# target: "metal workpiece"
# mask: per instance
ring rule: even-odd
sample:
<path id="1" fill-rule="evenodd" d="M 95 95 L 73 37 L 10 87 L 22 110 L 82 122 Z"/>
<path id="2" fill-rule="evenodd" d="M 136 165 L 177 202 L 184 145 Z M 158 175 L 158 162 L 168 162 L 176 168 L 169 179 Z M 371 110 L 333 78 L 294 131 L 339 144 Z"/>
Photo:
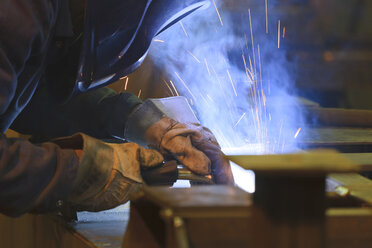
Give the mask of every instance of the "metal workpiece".
<path id="1" fill-rule="evenodd" d="M 252 223 L 255 227 L 252 237 L 255 247 L 265 248 L 272 247 L 327 247 L 327 242 L 326 210 L 327 206 L 325 189 L 326 175 L 330 173 L 347 173 L 359 171 L 363 168 L 356 160 L 352 160 L 340 153 L 330 150 L 321 150 L 319 151 L 312 151 L 295 154 L 287 154 L 256 156 L 229 156 L 230 159 L 245 169 L 251 169 L 255 171 L 255 178 L 256 190 L 253 195 Z M 266 235 L 267 230 L 270 230 L 270 235 Z"/>
<path id="2" fill-rule="evenodd" d="M 281 176 L 266 175 L 263 173 L 256 173 L 255 181 L 256 183 L 256 190 L 253 195 L 254 207 L 252 211 L 252 223 L 255 227 L 252 237 L 256 247 L 263 248 L 276 247 L 280 248 L 291 247 L 326 247 L 326 218 L 325 214 L 326 206 L 325 183 L 326 175 L 308 176 L 305 174 L 302 176 L 297 175 Z M 270 235 L 266 235 L 266 230 L 270 230 Z"/>
<path id="3" fill-rule="evenodd" d="M 144 247 L 148 248 L 157 247 L 177 247 L 181 248 L 192 247 L 247 247 L 252 231 L 249 222 L 250 211 L 249 209 L 252 204 L 251 195 L 236 187 L 220 185 L 207 185 L 203 186 L 195 186 L 188 188 L 150 187 L 144 187 L 144 197 L 131 202 L 131 215 L 126 234 L 123 241 L 123 247 Z M 151 214 L 152 218 L 148 218 Z"/>
<path id="4" fill-rule="evenodd" d="M 158 166 L 154 168 L 145 169 L 141 169 L 141 174 L 143 179 L 147 185 L 167 185 L 172 186 L 178 179 L 179 178 L 178 165 L 177 161 L 173 160 L 172 161 L 168 161 L 163 164 Z"/>
<path id="5" fill-rule="evenodd" d="M 330 149 L 318 149 L 316 150 L 299 152 L 299 153 L 278 154 L 260 155 L 227 155 L 227 158 L 245 169 L 265 174 L 270 174 L 278 176 L 287 175 L 299 175 L 297 176 L 305 175 L 309 176 L 324 175 L 328 173 L 347 173 L 360 171 L 362 167 L 355 161 L 350 159 L 345 155 Z"/>
<path id="6" fill-rule="evenodd" d="M 191 182 L 201 183 L 210 184 L 214 184 L 213 180 L 211 175 L 201 176 L 203 175 L 198 175 L 192 172 L 188 169 L 181 165 L 179 165 L 178 168 L 178 179 L 183 180 L 188 180 Z"/>
<path id="7" fill-rule="evenodd" d="M 198 175 L 194 173 L 184 166 L 178 164 L 177 160 L 170 160 L 172 161 L 167 161 L 160 165 L 154 168 L 144 169 L 141 170 L 141 174 L 146 184 L 154 186 L 158 185 L 165 185 L 172 186 L 178 180 L 188 180 L 193 183 L 202 184 L 214 184 L 213 180 L 211 175 Z"/>
<path id="8" fill-rule="evenodd" d="M 254 169 L 256 176 L 256 191 L 252 194 L 247 193 L 238 188 L 220 185 L 206 186 L 196 186 L 181 189 L 165 187 L 145 187 L 143 197 L 132 202 L 131 209 L 132 216 L 128 226 L 128 230 L 123 247 L 142 242 L 142 247 L 264 247 L 347 247 L 354 242 L 360 247 L 369 247 L 372 238 L 361 238 L 358 233 L 366 233 L 372 225 L 372 209 L 367 207 L 370 199 L 365 197 L 366 190 L 358 184 L 370 185 L 371 181 L 367 179 L 360 180 L 354 176 L 351 180 L 347 173 L 354 172 L 366 167 L 367 161 L 362 167 L 355 157 L 351 159 L 334 151 L 328 150 L 293 154 L 230 156 L 231 160 L 246 169 Z M 337 189 L 347 188 L 348 192 L 343 196 L 336 191 L 326 192 L 326 176 L 331 172 L 332 178 L 340 183 L 333 183 Z M 136 226 L 139 222 L 148 227 L 145 231 L 141 229 L 142 235 L 136 235 Z M 156 213 L 156 221 L 145 218 L 150 213 Z M 144 243 L 143 235 L 156 242 Z M 339 228 L 342 222 L 348 224 Z M 356 228 L 356 222 L 363 223 Z M 333 175 L 345 175 L 337 177 Z"/>

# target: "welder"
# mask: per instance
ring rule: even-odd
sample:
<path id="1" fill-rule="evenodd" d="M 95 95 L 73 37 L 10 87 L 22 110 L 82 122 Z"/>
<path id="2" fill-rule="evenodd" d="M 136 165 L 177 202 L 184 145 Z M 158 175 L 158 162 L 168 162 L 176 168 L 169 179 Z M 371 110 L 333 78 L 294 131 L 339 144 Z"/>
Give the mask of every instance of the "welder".
<path id="1" fill-rule="evenodd" d="M 143 102 L 130 93 L 117 93 L 104 86 L 130 73 L 138 67 L 147 53 L 151 41 L 155 36 L 180 19 L 204 5 L 206 1 L 187 0 L 183 1 L 117 0 L 100 1 L 96 0 L 81 1 L 77 0 L 0 0 L 0 128 L 2 132 L 0 142 L 0 213 L 12 216 L 18 216 L 27 212 L 41 213 L 60 210 L 67 204 L 77 210 L 98 211 L 111 208 L 128 201 L 130 194 L 138 189 L 143 182 L 140 172 L 142 168 L 157 166 L 163 162 L 165 155 L 172 156 L 193 172 L 201 175 L 212 174 L 214 182 L 218 184 L 234 184 L 229 164 L 223 156 L 215 137 L 208 129 L 196 123 L 184 122 L 182 116 L 185 110 L 181 107 L 170 116 L 166 106 L 174 107 L 173 100 L 180 103 L 180 99 L 156 99 Z M 19 138 L 7 138 L 3 133 L 9 128 L 23 134 L 33 135 L 31 141 Z M 114 137 L 129 141 L 118 144 L 102 141 Z"/>

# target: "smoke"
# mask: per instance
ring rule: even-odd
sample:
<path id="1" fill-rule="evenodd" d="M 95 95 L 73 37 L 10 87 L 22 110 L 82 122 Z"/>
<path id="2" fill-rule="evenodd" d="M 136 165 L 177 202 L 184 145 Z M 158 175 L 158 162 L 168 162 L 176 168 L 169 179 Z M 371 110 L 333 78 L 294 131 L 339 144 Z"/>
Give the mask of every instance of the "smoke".
<path id="1" fill-rule="evenodd" d="M 294 64 L 286 60 L 286 53 L 284 48 L 285 40 L 283 36 L 283 21 L 281 24 L 278 43 L 278 19 L 271 15 L 268 20 L 269 34 L 266 33 L 265 8 L 264 1 L 260 1 L 263 6 L 256 9 L 252 6 L 241 6 L 237 7 L 227 3 L 223 4 L 212 0 L 209 9 L 197 11 L 158 36 L 152 45 L 149 54 L 159 67 L 166 71 L 165 80 L 170 89 L 170 93 L 183 95 L 188 99 L 199 119 L 202 124 L 212 130 L 223 149 L 226 153 L 263 154 L 289 152 L 296 149 L 296 142 L 302 135 L 294 136 L 302 125 L 301 109 L 296 97 L 291 96 L 295 93 L 293 81 L 295 77 Z M 253 179 L 247 179 L 245 175 L 240 184 L 247 184 L 243 188 L 252 191 L 254 187 Z M 239 185 L 238 178 L 243 172 L 234 167 L 233 170 L 235 179 Z M 172 88 L 173 83 L 178 92 Z"/>

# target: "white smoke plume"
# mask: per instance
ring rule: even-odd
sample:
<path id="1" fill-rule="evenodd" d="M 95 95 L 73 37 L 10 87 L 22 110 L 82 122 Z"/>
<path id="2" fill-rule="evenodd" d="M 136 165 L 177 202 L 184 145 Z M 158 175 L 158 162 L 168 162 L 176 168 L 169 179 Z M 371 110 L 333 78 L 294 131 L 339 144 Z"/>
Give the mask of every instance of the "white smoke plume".
<path id="1" fill-rule="evenodd" d="M 159 67 L 168 72 L 165 80 L 173 94 L 179 94 L 187 97 L 202 124 L 212 130 L 224 151 L 251 154 L 263 154 L 288 152 L 293 150 L 300 135 L 295 140 L 295 135 L 299 129 L 303 125 L 300 106 L 297 102 L 296 98 L 292 96 L 294 84 L 293 65 L 286 60 L 283 35 L 283 25 L 279 28 L 278 21 L 272 15 L 268 18 L 270 25 L 270 33 L 266 34 L 265 3 L 258 11 L 248 4 L 232 11 L 231 6 L 212 0 L 209 9 L 197 11 L 161 34 L 153 43 L 149 54 Z M 239 179 L 243 172 L 234 167 L 234 175 L 236 182 L 249 191 L 253 190 L 253 179 L 245 174 L 243 179 Z"/>

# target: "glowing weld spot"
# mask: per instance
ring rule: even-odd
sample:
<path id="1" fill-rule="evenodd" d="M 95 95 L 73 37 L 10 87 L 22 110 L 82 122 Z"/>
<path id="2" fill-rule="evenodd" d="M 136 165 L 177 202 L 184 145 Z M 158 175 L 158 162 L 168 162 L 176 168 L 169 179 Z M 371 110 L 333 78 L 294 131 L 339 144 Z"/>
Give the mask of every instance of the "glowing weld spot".
<path id="1" fill-rule="evenodd" d="M 295 133 L 294 138 L 296 139 L 301 130 L 301 128 L 298 128 L 297 132 Z"/>

